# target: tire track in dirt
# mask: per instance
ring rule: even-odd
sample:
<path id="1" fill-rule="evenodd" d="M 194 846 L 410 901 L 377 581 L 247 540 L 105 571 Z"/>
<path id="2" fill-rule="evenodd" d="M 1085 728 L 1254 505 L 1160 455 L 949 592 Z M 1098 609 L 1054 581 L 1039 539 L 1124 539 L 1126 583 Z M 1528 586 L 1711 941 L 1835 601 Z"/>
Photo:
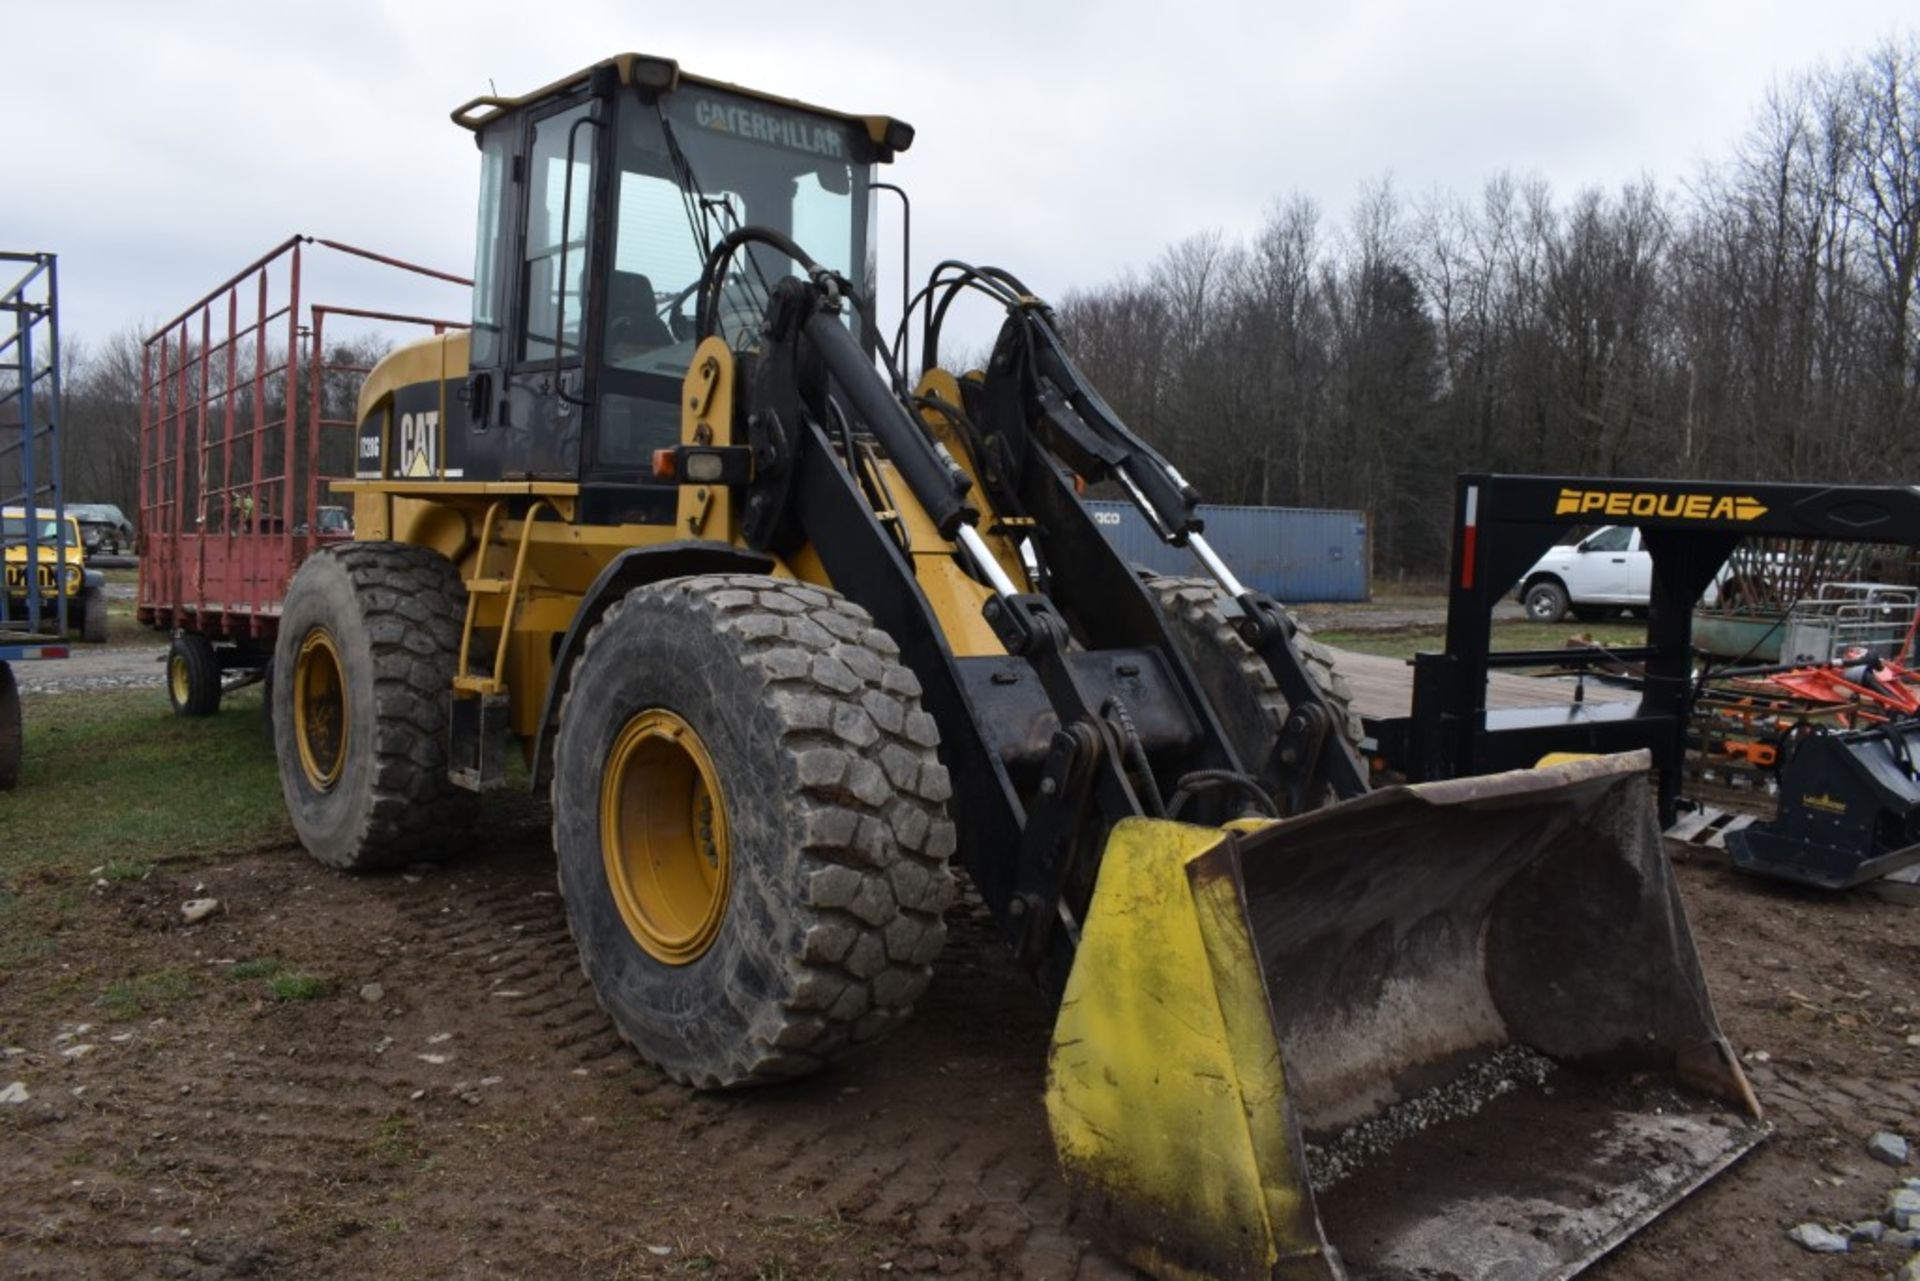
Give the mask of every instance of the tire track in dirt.
<path id="1" fill-rule="evenodd" d="M 943 971 L 905 1028 L 842 1066 L 793 1086 L 706 1096 L 666 1081 L 621 1042 L 582 976 L 543 845 L 512 832 L 469 865 L 365 878 L 335 876 L 287 850 L 101 890 L 89 901 L 87 953 L 108 959 L 79 982 L 45 972 L 7 989 L 17 1014 L 0 1014 L 13 1072 L 32 1081 L 33 1102 L 0 1115 L 0 1271 L 8 1276 L 491 1275 L 596 1276 L 673 1271 L 652 1250 L 663 1239 L 680 1257 L 715 1257 L 721 1275 L 861 1273 L 884 1261 L 896 1271 L 1053 1278 L 1114 1275 L 1071 1230 L 1039 1099 L 1047 1030 L 1045 1002 L 1008 963 L 982 920 L 957 907 Z M 105 992 L 171 974 L 180 989 L 155 1008 L 114 1007 Z M 208 925 L 182 931 L 177 908 L 204 884 L 224 905 Z M 276 996 L 267 974 L 324 975 L 324 989 L 309 998 Z M 91 1054 L 63 1057 L 83 1021 Z"/>
<path id="2" fill-rule="evenodd" d="M 949 915 L 951 939 L 928 994 L 906 1027 L 846 1065 L 793 1085 L 722 1095 L 705 1095 L 671 1082 L 647 1066 L 619 1037 L 585 980 L 546 859 L 518 858 L 431 874 L 402 900 L 402 911 L 422 934 L 406 951 L 414 958 L 436 957 L 471 990 L 465 999 L 503 1011 L 545 1045 L 556 1072 L 621 1078 L 639 1115 L 666 1128 L 666 1146 L 702 1159 L 715 1195 L 751 1214 L 861 1223 L 901 1246 L 900 1265 L 1008 1277 L 1124 1276 L 1073 1233 L 1039 1098 L 1048 1028 L 1044 1002 L 1025 977 L 1004 961 L 981 909 L 962 904 Z"/>

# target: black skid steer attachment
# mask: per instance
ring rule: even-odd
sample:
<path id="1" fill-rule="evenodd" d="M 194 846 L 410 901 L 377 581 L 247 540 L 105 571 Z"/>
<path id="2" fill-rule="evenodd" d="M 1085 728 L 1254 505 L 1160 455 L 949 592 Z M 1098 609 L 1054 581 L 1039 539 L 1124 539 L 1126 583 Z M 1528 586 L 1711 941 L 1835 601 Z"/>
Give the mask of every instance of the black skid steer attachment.
<path id="1" fill-rule="evenodd" d="M 1774 819 L 1730 834 L 1726 843 L 1735 865 L 1743 870 L 1829 889 L 1849 888 L 1920 863 L 1920 723 L 1905 721 L 1849 731 L 1820 731 L 1796 741 L 1781 773 L 1778 812 Z"/>
<path id="2" fill-rule="evenodd" d="M 1438 784 L 1398 788 L 1239 833 L 1134 819 L 1114 827 L 1056 1028 L 1047 1099 L 1056 1142 L 1084 1213 L 1114 1228 L 1114 1247 L 1157 1276 L 1515 1280 L 1570 1276 L 1743 1154 L 1765 1135 L 1758 1106 L 1717 1023 L 1660 841 L 1642 753 Z"/>

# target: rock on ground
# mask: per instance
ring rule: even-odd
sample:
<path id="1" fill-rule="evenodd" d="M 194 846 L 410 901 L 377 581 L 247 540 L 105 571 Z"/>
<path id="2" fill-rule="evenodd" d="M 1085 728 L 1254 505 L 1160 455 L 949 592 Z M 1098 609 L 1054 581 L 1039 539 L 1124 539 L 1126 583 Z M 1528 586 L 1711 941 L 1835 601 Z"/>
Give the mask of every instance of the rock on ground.
<path id="1" fill-rule="evenodd" d="M 1904 1137 L 1890 1132 L 1882 1131 L 1873 1135 L 1867 1142 L 1867 1150 L 1876 1159 L 1886 1164 L 1897 1167 L 1907 1165 L 1910 1154 L 1908 1141 Z"/>
<path id="2" fill-rule="evenodd" d="M 1844 1253 L 1850 1250 L 1848 1237 L 1836 1233 L 1817 1223 L 1807 1222 L 1798 1225 L 1790 1230 L 1787 1235 L 1806 1250 L 1819 1253 Z"/>

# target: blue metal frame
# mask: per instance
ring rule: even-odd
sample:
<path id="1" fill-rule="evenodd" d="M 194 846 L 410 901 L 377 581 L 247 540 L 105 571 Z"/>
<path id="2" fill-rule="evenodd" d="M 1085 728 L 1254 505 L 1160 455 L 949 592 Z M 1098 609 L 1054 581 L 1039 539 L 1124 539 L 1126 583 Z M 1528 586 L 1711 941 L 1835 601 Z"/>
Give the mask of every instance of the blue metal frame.
<path id="1" fill-rule="evenodd" d="M 0 508 L 19 506 L 28 512 L 24 618 L 17 614 L 7 592 L 0 589 L 0 642 L 30 642 L 50 637 L 64 641 L 68 626 L 68 594 L 60 589 L 68 548 L 59 448 L 61 396 L 56 255 L 49 253 L 0 251 L 0 271 L 17 268 L 22 273 L 0 293 Z M 50 510 L 55 518 L 55 539 L 50 549 L 55 569 L 51 608 L 42 589 L 39 570 L 45 557 L 34 514 Z M 64 657 L 66 647 L 33 644 L 22 647 L 17 657 Z M 11 645 L 1 657 L 15 656 Z"/>

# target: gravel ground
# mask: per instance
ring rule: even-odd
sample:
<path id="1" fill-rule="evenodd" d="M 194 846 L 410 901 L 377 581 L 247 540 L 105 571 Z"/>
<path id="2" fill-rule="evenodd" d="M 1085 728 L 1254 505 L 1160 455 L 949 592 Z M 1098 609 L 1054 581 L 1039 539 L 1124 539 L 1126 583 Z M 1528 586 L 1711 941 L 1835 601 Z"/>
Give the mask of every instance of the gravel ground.
<path id="1" fill-rule="evenodd" d="M 25 662 L 15 665 L 15 675 L 23 695 L 30 697 L 92 691 L 146 687 L 162 688 L 167 645 L 161 644 L 105 647 L 73 646 L 68 659 Z"/>

